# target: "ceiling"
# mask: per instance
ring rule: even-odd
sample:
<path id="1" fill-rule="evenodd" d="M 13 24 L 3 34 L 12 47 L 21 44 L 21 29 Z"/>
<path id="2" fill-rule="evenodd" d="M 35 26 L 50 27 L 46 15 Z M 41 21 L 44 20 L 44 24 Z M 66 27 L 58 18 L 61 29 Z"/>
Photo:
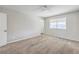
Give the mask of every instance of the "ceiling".
<path id="1" fill-rule="evenodd" d="M 44 17 L 47 17 L 57 15 L 63 13 L 65 13 L 79 10 L 79 6 L 77 5 L 2 5 L 4 6 L 1 5 L 0 7 L 2 7 L 15 10 L 26 14 L 28 13 L 33 14 Z M 44 7 L 45 6 L 47 7 Z"/>

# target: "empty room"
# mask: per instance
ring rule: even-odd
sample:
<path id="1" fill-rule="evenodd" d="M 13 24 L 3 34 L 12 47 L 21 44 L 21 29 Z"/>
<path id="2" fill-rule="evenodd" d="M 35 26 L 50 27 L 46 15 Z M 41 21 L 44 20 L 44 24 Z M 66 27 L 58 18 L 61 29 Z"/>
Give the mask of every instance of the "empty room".
<path id="1" fill-rule="evenodd" d="M 79 5 L 0 5 L 0 54 L 78 54 L 79 52 Z"/>

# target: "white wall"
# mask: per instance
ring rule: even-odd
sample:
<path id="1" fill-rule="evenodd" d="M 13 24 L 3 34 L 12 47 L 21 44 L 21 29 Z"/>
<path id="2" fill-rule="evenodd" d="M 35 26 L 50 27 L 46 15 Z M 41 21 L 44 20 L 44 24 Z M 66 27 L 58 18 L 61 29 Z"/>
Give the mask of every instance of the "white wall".
<path id="1" fill-rule="evenodd" d="M 7 14 L 7 19 L 8 17 L 7 21 L 8 25 L 7 29 L 8 27 L 8 41 L 7 39 L 8 42 L 17 41 L 23 39 L 31 38 L 32 37 L 40 35 L 41 31 L 41 26 L 40 28 L 41 23 L 40 22 L 41 18 L 38 17 L 33 14 L 34 15 L 30 14 L 27 13 L 27 15 L 20 13 L 20 12 L 9 9 L 4 8 L 0 8 L 0 12 L 3 12 Z"/>
<path id="2" fill-rule="evenodd" d="M 76 40 L 79 41 L 79 35 L 78 37 L 79 33 L 79 12 L 72 12 L 74 13 L 70 13 L 56 16 L 49 17 L 45 19 L 45 33 L 50 35 L 59 37 L 68 39 L 72 40 Z M 64 17 L 64 15 L 67 19 L 67 29 L 65 30 L 51 29 L 49 29 L 49 20 L 53 20 L 55 18 L 60 17 Z"/>

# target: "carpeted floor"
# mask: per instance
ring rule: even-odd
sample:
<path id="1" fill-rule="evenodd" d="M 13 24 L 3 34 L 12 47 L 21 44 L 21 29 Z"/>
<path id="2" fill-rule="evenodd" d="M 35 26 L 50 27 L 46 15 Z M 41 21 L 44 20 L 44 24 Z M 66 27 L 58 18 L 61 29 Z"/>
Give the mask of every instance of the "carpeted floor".
<path id="1" fill-rule="evenodd" d="M 46 35 L 43 35 L 33 38 L 20 41 L 14 43 L 8 44 L 7 45 L 0 48 L 0 54 L 72 54 L 79 53 L 79 42 L 76 42 L 67 40 L 61 39 L 54 37 L 53 37 Z"/>

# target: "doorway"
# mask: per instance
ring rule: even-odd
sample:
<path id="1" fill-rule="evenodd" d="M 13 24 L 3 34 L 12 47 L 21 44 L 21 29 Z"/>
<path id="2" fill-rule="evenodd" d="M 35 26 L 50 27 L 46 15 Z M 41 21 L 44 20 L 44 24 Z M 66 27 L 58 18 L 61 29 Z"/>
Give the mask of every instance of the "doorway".
<path id="1" fill-rule="evenodd" d="M 41 25 L 41 34 L 45 33 L 44 32 L 44 19 L 42 19 L 41 21 L 40 19 Z"/>

